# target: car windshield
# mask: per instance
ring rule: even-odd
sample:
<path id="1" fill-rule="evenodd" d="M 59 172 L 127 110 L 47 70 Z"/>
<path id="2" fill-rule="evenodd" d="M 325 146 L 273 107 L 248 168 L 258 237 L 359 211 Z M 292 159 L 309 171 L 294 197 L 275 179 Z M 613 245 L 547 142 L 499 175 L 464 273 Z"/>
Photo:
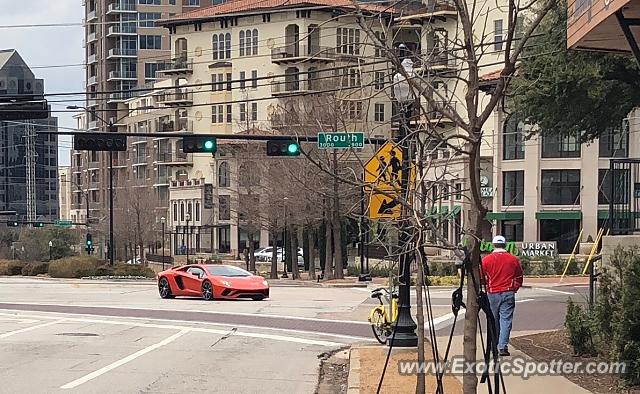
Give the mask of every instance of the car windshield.
<path id="1" fill-rule="evenodd" d="M 249 272 L 239 268 L 230 266 L 223 266 L 209 265 L 205 267 L 211 275 L 219 276 L 234 277 L 241 277 L 249 276 L 253 275 Z"/>

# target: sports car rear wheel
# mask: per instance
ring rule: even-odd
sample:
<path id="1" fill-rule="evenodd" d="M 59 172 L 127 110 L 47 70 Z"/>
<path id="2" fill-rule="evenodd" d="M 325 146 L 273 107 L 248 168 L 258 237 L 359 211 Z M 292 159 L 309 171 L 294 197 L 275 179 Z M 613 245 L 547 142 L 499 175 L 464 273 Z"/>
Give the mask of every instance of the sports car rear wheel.
<path id="1" fill-rule="evenodd" d="M 159 291 L 161 298 L 166 299 L 175 297 L 171 294 L 171 289 L 168 280 L 164 277 L 162 277 L 159 281 L 158 285 Z"/>
<path id="2" fill-rule="evenodd" d="M 213 289 L 212 285 L 209 281 L 205 281 L 202 286 L 202 293 L 203 299 L 208 301 L 213 300 Z"/>

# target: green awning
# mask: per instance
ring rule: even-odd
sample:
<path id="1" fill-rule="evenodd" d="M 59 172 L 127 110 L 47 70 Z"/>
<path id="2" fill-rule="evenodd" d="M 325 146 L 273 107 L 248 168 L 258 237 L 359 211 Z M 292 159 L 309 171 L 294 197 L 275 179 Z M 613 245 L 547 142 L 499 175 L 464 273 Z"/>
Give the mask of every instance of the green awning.
<path id="1" fill-rule="evenodd" d="M 569 210 L 565 211 L 544 211 L 536 212 L 536 220 L 544 220 L 548 219 L 557 220 L 582 220 L 582 212 L 574 210 Z"/>
<path id="2" fill-rule="evenodd" d="M 496 221 L 517 220 L 524 219 L 524 211 L 508 211 L 506 212 L 488 212 L 486 215 L 486 219 L 492 221 Z"/>

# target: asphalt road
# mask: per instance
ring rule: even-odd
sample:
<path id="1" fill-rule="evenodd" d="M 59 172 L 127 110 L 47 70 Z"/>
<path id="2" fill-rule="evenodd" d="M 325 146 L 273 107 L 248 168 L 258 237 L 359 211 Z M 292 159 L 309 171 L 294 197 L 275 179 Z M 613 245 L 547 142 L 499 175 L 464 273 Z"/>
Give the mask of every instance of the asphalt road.
<path id="1" fill-rule="evenodd" d="M 373 340 L 366 320 L 368 312 L 377 301 L 369 299 L 368 288 L 272 287 L 272 297 L 264 301 L 205 301 L 198 299 L 160 300 L 154 283 L 116 283 L 18 278 L 0 278 L 0 392 L 14 393 L 19 392 L 46 393 L 68 391 L 99 393 L 153 392 L 158 393 L 200 392 L 251 393 L 313 393 L 317 380 L 319 355 L 353 343 Z M 582 300 L 587 289 L 583 286 L 546 287 L 524 288 L 519 292 L 514 325 L 514 335 L 562 327 L 567 297 Z M 431 294 L 435 320 L 440 336 L 448 335 L 452 319 L 449 303 L 452 289 L 432 288 Z"/>

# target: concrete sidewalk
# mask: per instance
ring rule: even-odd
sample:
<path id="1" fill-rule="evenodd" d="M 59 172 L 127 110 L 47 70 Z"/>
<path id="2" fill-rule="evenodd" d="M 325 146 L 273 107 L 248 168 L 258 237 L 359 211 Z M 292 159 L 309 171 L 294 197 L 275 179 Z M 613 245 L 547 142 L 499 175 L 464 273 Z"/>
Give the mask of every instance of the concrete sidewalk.
<path id="1" fill-rule="evenodd" d="M 388 347 L 381 345 L 353 345 L 350 352 L 350 363 L 347 394 L 365 394 L 374 393 L 384 365 Z M 575 394 L 586 394 L 591 392 L 560 376 L 531 376 L 526 379 L 519 376 L 504 376 L 506 391 L 510 394 L 529 394 L 547 392 L 552 393 Z M 404 393 L 415 392 L 416 375 L 404 376 L 399 374 L 398 367 L 398 360 L 416 360 L 416 349 L 394 349 L 387 368 L 381 393 Z M 445 393 L 462 393 L 462 376 L 445 375 L 444 386 Z M 450 354 L 457 357 L 462 356 L 462 336 L 454 336 L 452 341 Z M 434 375 L 427 375 L 426 380 L 427 384 L 426 393 L 434 393 L 436 382 Z M 438 337 L 439 352 L 443 354 L 449 337 Z M 530 360 L 525 354 L 510 346 L 511 358 L 520 357 Z M 480 338 L 478 336 L 478 361 L 483 361 L 481 350 Z M 431 359 L 430 354 L 431 347 L 427 342 L 425 351 L 427 360 Z M 478 379 L 478 392 L 486 391 L 486 384 L 481 384 Z"/>

